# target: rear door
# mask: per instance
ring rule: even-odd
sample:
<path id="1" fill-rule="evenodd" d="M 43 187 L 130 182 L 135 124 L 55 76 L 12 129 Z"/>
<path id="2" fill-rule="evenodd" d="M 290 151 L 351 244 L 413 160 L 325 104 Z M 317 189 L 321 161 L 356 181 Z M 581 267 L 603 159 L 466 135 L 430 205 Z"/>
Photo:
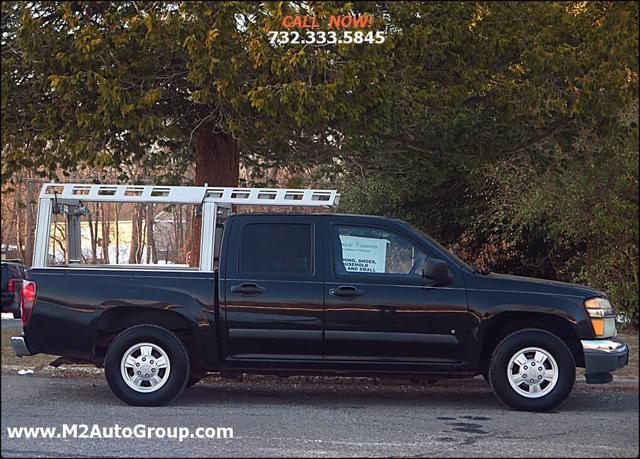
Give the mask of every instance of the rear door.
<path id="1" fill-rule="evenodd" d="M 240 216 L 234 218 L 230 223 L 224 287 L 224 310 L 227 333 L 227 355 L 234 359 L 274 359 L 295 360 L 322 359 L 323 337 L 323 278 L 321 252 L 321 219 L 317 216 L 266 215 Z"/>

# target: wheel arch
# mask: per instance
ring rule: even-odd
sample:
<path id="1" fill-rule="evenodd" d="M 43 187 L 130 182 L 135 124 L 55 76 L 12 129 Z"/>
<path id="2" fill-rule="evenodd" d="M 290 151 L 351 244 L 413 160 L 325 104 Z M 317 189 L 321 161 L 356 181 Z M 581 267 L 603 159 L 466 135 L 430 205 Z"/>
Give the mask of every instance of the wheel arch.
<path id="1" fill-rule="evenodd" d="M 149 324 L 161 327 L 174 333 L 186 347 L 190 357 L 191 366 L 200 367 L 204 357 L 197 323 L 192 319 L 175 311 L 163 309 L 162 310 L 142 307 L 125 306 L 110 309 L 101 314 L 95 323 L 96 335 L 93 351 L 97 361 L 103 361 L 109 346 L 115 337 L 123 331 L 133 326 Z"/>
<path id="2" fill-rule="evenodd" d="M 491 356 L 498 344 L 508 335 L 519 330 L 525 329 L 536 328 L 551 332 L 563 340 L 571 352 L 578 367 L 584 366 L 584 356 L 582 346 L 575 324 L 568 319 L 557 314 L 534 312 L 509 311 L 499 313 L 487 320 L 483 327 L 478 331 L 481 344 L 480 359 L 480 370 L 484 371 L 488 367 Z"/>

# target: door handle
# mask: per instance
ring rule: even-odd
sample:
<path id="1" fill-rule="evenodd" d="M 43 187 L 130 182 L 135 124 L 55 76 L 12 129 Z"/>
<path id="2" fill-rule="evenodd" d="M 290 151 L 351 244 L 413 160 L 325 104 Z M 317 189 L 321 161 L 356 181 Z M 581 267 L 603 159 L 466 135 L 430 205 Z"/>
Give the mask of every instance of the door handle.
<path id="1" fill-rule="evenodd" d="M 263 293 L 266 289 L 255 283 L 241 283 L 243 284 L 231 286 L 230 291 L 233 293 L 238 293 L 247 295 L 251 294 L 253 295 Z"/>
<path id="2" fill-rule="evenodd" d="M 328 292 L 333 296 L 348 297 L 354 297 L 362 295 L 363 291 L 359 289 L 354 286 L 340 286 L 336 289 L 332 289 Z"/>

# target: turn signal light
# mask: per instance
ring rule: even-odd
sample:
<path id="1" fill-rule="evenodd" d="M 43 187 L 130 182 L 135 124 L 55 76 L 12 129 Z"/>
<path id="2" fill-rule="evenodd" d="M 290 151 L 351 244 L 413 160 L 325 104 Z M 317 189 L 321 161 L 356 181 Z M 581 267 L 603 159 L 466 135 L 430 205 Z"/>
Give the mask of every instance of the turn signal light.
<path id="1" fill-rule="evenodd" d="M 593 318 L 595 319 L 591 319 L 592 325 L 596 336 L 603 336 L 604 334 L 604 319 L 597 319 Z"/>
<path id="2" fill-rule="evenodd" d="M 590 317 L 594 332 L 597 338 L 608 338 L 616 335 L 615 314 L 610 302 L 606 299 L 602 298 L 592 298 L 585 301 L 585 306 Z"/>

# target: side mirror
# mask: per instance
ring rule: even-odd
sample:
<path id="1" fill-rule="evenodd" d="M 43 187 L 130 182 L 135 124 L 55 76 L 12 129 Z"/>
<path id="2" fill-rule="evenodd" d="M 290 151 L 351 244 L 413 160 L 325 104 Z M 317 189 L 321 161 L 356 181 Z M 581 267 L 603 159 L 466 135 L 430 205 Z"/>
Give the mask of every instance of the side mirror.
<path id="1" fill-rule="evenodd" d="M 453 277 L 449 269 L 447 263 L 442 260 L 433 258 L 428 258 L 424 260 L 422 267 L 422 277 L 433 281 L 433 285 L 440 286 L 451 284 Z"/>

